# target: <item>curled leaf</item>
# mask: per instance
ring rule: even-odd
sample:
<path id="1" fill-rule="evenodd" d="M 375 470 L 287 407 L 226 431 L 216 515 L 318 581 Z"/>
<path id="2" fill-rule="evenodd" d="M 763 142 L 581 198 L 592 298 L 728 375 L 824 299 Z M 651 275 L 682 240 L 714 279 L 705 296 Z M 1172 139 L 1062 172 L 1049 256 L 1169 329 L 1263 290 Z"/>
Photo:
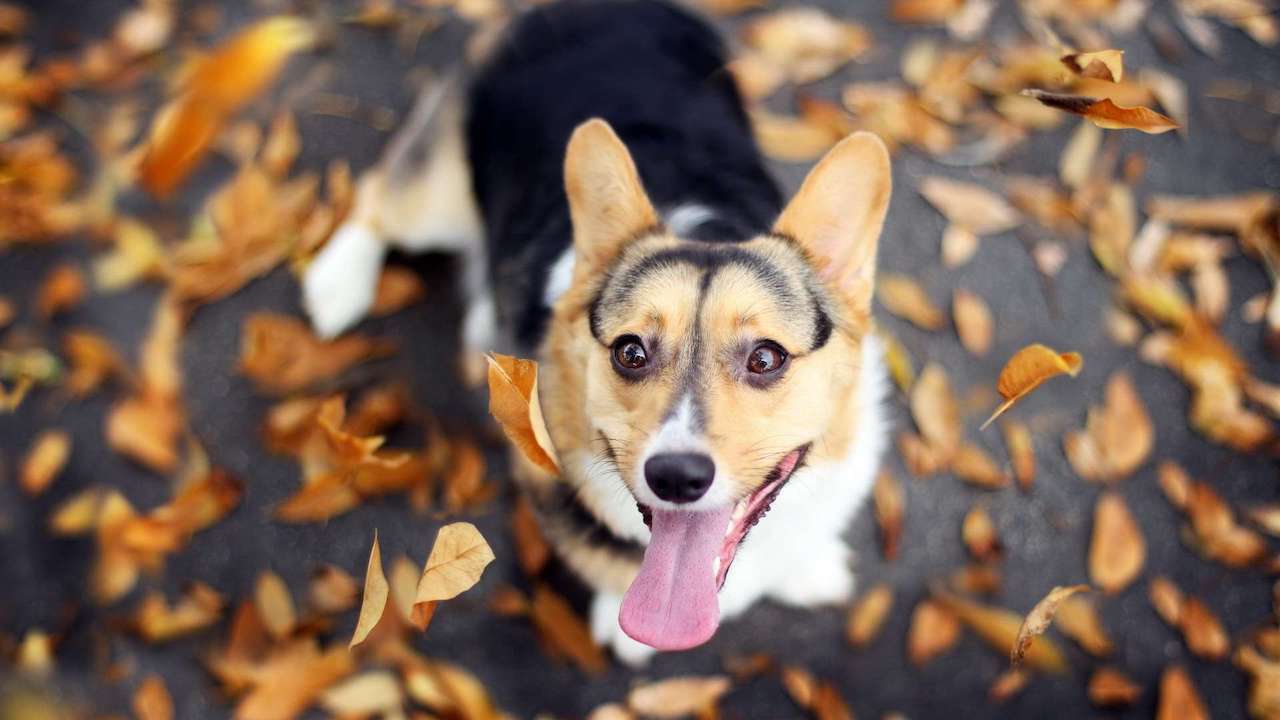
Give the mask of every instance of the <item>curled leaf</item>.
<path id="1" fill-rule="evenodd" d="M 1149 134 L 1160 134 L 1180 127 L 1178 123 L 1167 117 L 1146 107 L 1124 107 L 1116 104 L 1109 98 L 1100 99 L 1092 97 L 1051 93 L 1040 90 L 1024 90 L 1022 93 L 1038 100 L 1045 105 L 1085 117 L 1099 127 L 1106 129 L 1136 129 Z"/>
<path id="2" fill-rule="evenodd" d="M 997 380 L 997 390 L 1005 400 L 983 424 L 984 428 L 1045 381 L 1054 377 L 1065 374 L 1074 377 L 1079 373 L 1084 361 L 1078 352 L 1060 353 L 1042 344 L 1033 344 L 1016 352 L 1005 365 Z"/>
<path id="3" fill-rule="evenodd" d="M 559 474 L 558 460 L 543 418 L 537 390 L 537 362 L 490 353 L 486 358 L 489 364 L 488 381 L 490 393 L 489 411 L 503 428 L 505 434 L 528 461 L 545 472 L 555 475 Z"/>
<path id="4" fill-rule="evenodd" d="M 1013 666 L 1017 667 L 1021 665 L 1027 650 L 1032 640 L 1046 631 L 1051 623 L 1061 603 L 1066 599 L 1079 592 L 1091 590 L 1090 586 L 1081 584 L 1070 586 L 1056 586 L 1032 608 L 1023 621 L 1011 652 L 1010 659 Z"/>

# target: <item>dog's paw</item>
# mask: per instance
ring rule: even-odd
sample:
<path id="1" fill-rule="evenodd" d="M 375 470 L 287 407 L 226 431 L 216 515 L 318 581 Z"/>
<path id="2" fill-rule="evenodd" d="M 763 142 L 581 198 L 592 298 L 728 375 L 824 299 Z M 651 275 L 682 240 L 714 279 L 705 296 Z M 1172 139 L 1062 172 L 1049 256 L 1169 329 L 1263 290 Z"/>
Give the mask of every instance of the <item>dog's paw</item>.
<path id="1" fill-rule="evenodd" d="M 807 554 L 797 562 L 781 577 L 771 593 L 780 602 L 806 608 L 826 605 L 847 603 L 853 595 L 855 584 L 854 574 L 850 566 L 850 552 L 841 539 L 835 538 L 827 541 L 815 543 Z"/>
<path id="2" fill-rule="evenodd" d="M 657 650 L 630 638 L 620 627 L 618 618 L 623 596 L 607 593 L 597 593 L 593 599 L 591 609 L 591 627 L 593 638 L 599 645 L 609 648 L 620 662 L 632 668 L 641 668 L 647 665 Z"/>
<path id="3" fill-rule="evenodd" d="M 385 252 L 385 244 L 370 228 L 358 223 L 350 222 L 341 226 L 307 269 L 303 281 L 303 303 L 317 334 L 325 338 L 332 338 L 354 325 L 366 315 L 373 303 Z"/>

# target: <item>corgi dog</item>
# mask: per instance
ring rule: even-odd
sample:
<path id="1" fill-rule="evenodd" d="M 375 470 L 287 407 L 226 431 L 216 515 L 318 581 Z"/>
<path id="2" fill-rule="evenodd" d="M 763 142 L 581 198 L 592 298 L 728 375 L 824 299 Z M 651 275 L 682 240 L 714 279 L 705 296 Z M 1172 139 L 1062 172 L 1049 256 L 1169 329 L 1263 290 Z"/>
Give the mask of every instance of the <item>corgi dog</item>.
<path id="1" fill-rule="evenodd" d="M 380 163 L 362 177 L 355 209 L 305 273 L 304 304 L 320 334 L 334 335 L 358 320 L 370 305 L 385 248 L 456 250 L 466 255 L 468 306 L 462 345 L 473 352 L 498 347 L 538 360 L 541 407 L 562 468 L 559 478 L 516 473 L 558 555 L 595 593 L 590 612 L 593 635 L 627 663 L 642 663 L 656 650 L 692 649 L 711 638 L 720 623 L 765 598 L 804 607 L 845 602 L 853 591 L 851 553 L 841 535 L 871 489 L 888 433 L 881 409 L 887 384 L 871 314 L 878 242 L 892 189 L 889 156 L 878 137 L 856 132 L 831 148 L 785 205 L 761 158 L 718 36 L 702 19 L 658 0 L 563 0 L 535 8 L 515 21 L 469 80 L 426 94 Z"/>

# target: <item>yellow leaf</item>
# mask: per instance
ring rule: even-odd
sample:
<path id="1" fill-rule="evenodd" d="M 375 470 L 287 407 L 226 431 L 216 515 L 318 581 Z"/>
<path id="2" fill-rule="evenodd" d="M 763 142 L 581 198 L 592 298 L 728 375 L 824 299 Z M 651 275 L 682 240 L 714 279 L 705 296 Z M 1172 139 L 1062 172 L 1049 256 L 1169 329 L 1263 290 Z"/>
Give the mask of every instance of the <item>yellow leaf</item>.
<path id="1" fill-rule="evenodd" d="M 1020 350 L 1006 363 L 997 380 L 997 390 L 1005 400 L 982 425 L 984 429 L 1013 405 L 1048 379 L 1064 374 L 1074 377 L 1079 373 L 1083 363 L 1081 355 L 1075 352 L 1059 353 L 1042 344 L 1033 344 Z"/>
<path id="2" fill-rule="evenodd" d="M 425 611 L 426 615 L 421 625 L 425 625 L 429 620 L 430 608 L 420 609 L 424 604 L 451 599 L 474 586 L 479 580 L 485 568 L 495 558 L 492 550 L 478 530 L 470 523 L 461 522 L 444 526 L 439 531 L 418 584 L 413 606 L 415 614 Z"/>
<path id="3" fill-rule="evenodd" d="M 357 625 L 348 648 L 354 648 L 364 641 L 380 620 L 386 608 L 390 592 L 388 583 L 383 570 L 376 530 L 368 562 L 361 608 Z"/>
<path id="4" fill-rule="evenodd" d="M 497 354 L 487 354 L 486 358 L 489 364 L 488 379 L 490 394 L 489 410 L 503 428 L 505 434 L 530 463 L 553 475 L 559 474 L 558 461 L 543 418 L 537 391 L 537 362 Z"/>

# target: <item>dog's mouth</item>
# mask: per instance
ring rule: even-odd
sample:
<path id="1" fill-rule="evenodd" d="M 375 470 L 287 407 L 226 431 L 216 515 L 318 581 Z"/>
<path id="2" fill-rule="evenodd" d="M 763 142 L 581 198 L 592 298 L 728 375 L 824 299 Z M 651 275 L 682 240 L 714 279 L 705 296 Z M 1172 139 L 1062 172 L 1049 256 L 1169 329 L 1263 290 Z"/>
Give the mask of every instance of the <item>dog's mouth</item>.
<path id="1" fill-rule="evenodd" d="M 769 473 L 764 484 L 747 497 L 731 505 L 704 511 L 662 509 L 638 506 L 652 534 L 639 573 L 625 594 L 619 617 L 620 626 L 631 638 L 660 650 L 683 650 L 701 645 L 711 638 L 719 624 L 718 591 L 723 584 L 740 545 L 752 529 L 766 514 L 788 481 L 802 465 L 810 446 L 806 444 L 787 453 Z"/>

